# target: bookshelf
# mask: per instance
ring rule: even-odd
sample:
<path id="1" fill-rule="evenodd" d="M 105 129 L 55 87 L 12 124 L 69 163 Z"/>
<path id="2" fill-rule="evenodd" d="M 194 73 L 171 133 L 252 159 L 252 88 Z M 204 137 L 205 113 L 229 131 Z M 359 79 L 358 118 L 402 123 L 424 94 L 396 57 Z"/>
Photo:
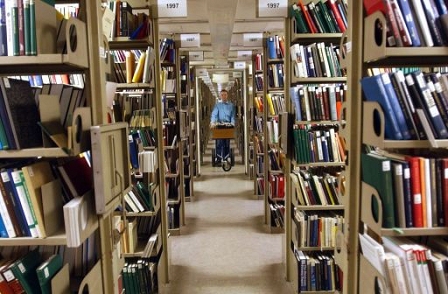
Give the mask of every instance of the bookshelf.
<path id="1" fill-rule="evenodd" d="M 347 186 L 346 179 L 347 170 L 345 143 L 346 133 L 345 129 L 346 123 L 342 110 L 347 102 L 347 78 L 344 64 L 341 65 L 340 46 L 343 35 L 341 29 L 312 32 L 301 29 L 304 23 L 310 28 L 303 13 L 305 7 L 311 15 L 314 7 L 329 8 L 327 0 L 326 4 L 319 1 L 289 1 L 290 13 L 286 23 L 288 55 L 286 66 L 287 78 L 285 83 L 289 97 L 287 104 L 288 113 L 281 118 L 281 129 L 288 127 L 287 142 L 281 145 L 286 155 L 286 162 L 288 174 L 285 221 L 286 233 L 286 279 L 293 283 L 296 293 L 311 291 L 315 293 L 339 293 L 342 288 L 351 291 L 350 285 L 346 286 L 346 276 L 345 248 L 341 248 L 341 237 L 347 224 L 347 193 L 343 187 Z M 313 267 L 315 263 L 321 264 L 326 259 L 334 279 L 329 282 L 322 278 L 321 282 L 310 282 L 307 266 Z M 322 229 L 319 233 L 320 237 L 316 239 L 316 232 L 313 228 L 313 222 L 317 222 Z M 333 29 L 338 24 L 333 22 Z"/>
<path id="2" fill-rule="evenodd" d="M 165 175 L 167 205 L 168 232 L 173 236 L 181 234 L 181 226 L 185 224 L 185 191 L 183 187 L 184 181 L 184 166 L 183 153 L 185 141 L 180 133 L 185 134 L 184 124 L 186 115 L 186 111 L 182 109 L 182 104 L 180 68 L 181 62 L 178 40 L 170 38 L 160 38 L 161 48 L 160 64 L 162 76 L 163 124 L 164 139 Z"/>
<path id="3" fill-rule="evenodd" d="M 64 33 L 68 33 L 70 26 L 76 30 L 74 38 L 77 42 L 76 49 L 68 42 L 63 42 L 63 46 L 67 46 L 68 50 L 64 52 L 56 48 L 56 34 L 51 33 L 52 28 L 56 29 L 56 9 L 39 1 L 36 5 L 36 13 L 40 14 L 36 19 L 35 26 L 38 32 L 43 26 L 42 15 L 53 16 L 54 23 L 47 23 L 48 27 L 47 44 L 38 43 L 36 56 L 0 56 L 0 68 L 2 83 L 7 86 L 3 93 L 3 99 L 6 93 L 10 96 L 15 93 L 10 92 L 7 88 L 17 84 L 25 85 L 21 95 L 39 99 L 41 112 L 43 108 L 55 110 L 56 116 L 51 118 L 59 119 L 59 105 L 49 104 L 56 95 L 42 95 L 40 88 L 30 89 L 30 76 L 58 76 L 75 74 L 85 76 L 85 100 L 72 116 L 83 118 L 85 125 L 68 124 L 81 136 L 77 138 L 64 129 L 63 134 L 66 138 L 60 144 L 67 144 L 69 139 L 75 139 L 73 144 L 62 147 L 51 144 L 39 129 L 37 135 L 45 138 L 32 148 L 22 145 L 0 152 L 1 159 L 11 167 L 22 171 L 32 166 L 36 175 L 50 176 L 43 182 L 37 183 L 25 180 L 28 189 L 44 197 L 42 201 L 37 200 L 30 208 L 36 214 L 40 214 L 43 221 L 37 225 L 46 231 L 46 237 L 7 237 L 0 240 L 1 250 L 5 253 L 15 247 L 24 257 L 31 247 L 41 247 L 38 265 L 49 257 L 45 250 L 50 249 L 62 256 L 62 251 L 74 253 L 87 248 L 87 242 L 92 243 L 90 249 L 96 256 L 89 256 L 89 262 L 78 268 L 70 267 L 64 255 L 62 270 L 51 279 L 59 285 L 60 289 L 71 289 L 81 294 L 87 285 L 90 290 L 99 293 L 104 291 L 102 280 L 102 248 L 95 240 L 101 232 L 101 223 L 94 210 L 94 206 L 89 200 L 99 196 L 93 194 L 92 189 L 79 197 L 88 207 L 84 216 L 85 226 L 76 232 L 64 218 L 69 212 L 64 212 L 63 205 L 72 201 L 62 202 L 60 180 L 52 176 L 50 164 L 75 159 L 80 154 L 90 149 L 89 141 L 90 137 L 89 129 L 91 124 L 97 124 L 102 121 L 96 116 L 98 103 L 91 100 L 101 90 L 91 86 L 91 81 L 99 77 L 93 70 L 101 66 L 94 49 L 95 45 L 88 37 L 88 32 L 95 30 L 97 19 L 94 23 L 89 17 L 93 9 L 87 12 L 90 2 L 82 8 L 78 19 L 72 18 L 65 21 L 68 26 Z M 17 212 L 25 210 L 25 206 L 21 207 L 17 206 Z M 76 270 L 84 271 L 81 278 Z M 44 123 L 47 116 L 43 116 L 40 122 Z M 44 171 L 42 165 L 46 165 L 49 169 Z M 39 32 L 36 37 L 43 39 Z M 5 115 L 2 120 L 2 125 L 6 120 Z M 54 88 L 61 86 L 53 84 Z M 13 216 L 12 210 L 8 215 Z M 5 254 L 3 258 L 10 258 Z M 34 267 L 26 270 L 35 270 Z M 53 208 L 55 213 L 50 212 Z M 36 105 L 35 110 L 39 111 Z"/>
<path id="4" fill-rule="evenodd" d="M 183 141 L 183 153 L 182 151 L 184 174 L 184 183 L 183 183 L 185 199 L 187 202 L 192 201 L 194 196 L 193 194 L 194 188 L 193 189 L 195 170 L 196 170 L 195 165 L 196 164 L 195 157 L 195 128 L 194 124 L 195 114 L 194 100 L 192 94 L 193 90 L 191 84 L 191 76 L 188 52 L 182 52 L 180 55 L 180 74 L 181 108 L 183 112 L 181 126 L 181 138 Z"/>
<path id="5" fill-rule="evenodd" d="M 283 154 L 279 148 L 279 114 L 286 110 L 285 102 L 284 79 L 285 72 L 284 68 L 285 48 L 285 39 L 282 32 L 274 32 L 265 34 L 263 52 L 263 92 L 261 98 L 263 107 L 262 118 L 263 157 L 260 157 L 263 162 L 262 178 L 264 194 L 265 222 L 270 233 L 284 233 L 284 216 L 285 176 L 283 170 Z"/>
<path id="6" fill-rule="evenodd" d="M 367 85 L 359 83 L 372 75 L 377 75 L 376 68 L 402 70 L 406 76 L 418 68 L 427 73 L 435 71 L 437 67 L 443 66 L 447 63 L 445 46 L 391 47 L 386 45 L 386 32 L 377 32 L 376 40 L 374 25 L 379 24 L 386 26 L 387 17 L 378 11 L 368 15 L 362 3 L 350 3 L 351 21 L 360 25 L 351 29 L 348 35 L 352 50 L 347 54 L 349 75 L 348 86 L 352 97 L 363 97 L 363 99 L 353 99 L 350 103 L 350 107 L 348 123 L 355 121 L 362 121 L 362 125 L 358 126 L 351 124 L 351 142 L 349 146 L 351 173 L 349 194 L 359 193 L 359 199 L 350 198 L 351 211 L 348 222 L 351 227 L 358 230 L 351 233 L 357 237 L 346 238 L 346 242 L 355 254 L 349 253 L 348 264 L 352 269 L 349 273 L 349 281 L 354 280 L 351 285 L 355 289 L 360 289 L 361 285 L 358 281 L 363 281 L 363 285 L 370 285 L 384 292 L 390 286 L 386 273 L 369 258 L 362 236 L 367 235 L 390 251 L 393 246 L 388 246 L 385 240 L 389 239 L 395 242 L 409 242 L 429 247 L 435 235 L 443 236 L 447 234 L 446 225 L 434 223 L 427 219 L 427 223 L 420 228 L 415 218 L 401 219 L 410 215 L 399 208 L 395 209 L 394 225 L 389 223 L 389 212 L 385 204 L 388 200 L 386 191 L 373 182 L 366 172 L 367 162 L 364 155 L 366 146 L 373 146 L 376 151 L 390 159 L 391 169 L 395 178 L 396 155 L 407 155 L 439 159 L 447 157 L 443 138 L 437 140 L 429 127 L 430 121 L 424 115 L 420 116 L 427 138 L 419 140 L 414 138 L 402 140 L 392 139 L 388 130 L 392 126 L 386 122 L 388 113 L 384 105 L 378 102 L 368 101 Z M 393 189 L 393 206 L 401 203 L 398 192 Z M 423 281 L 404 268 L 404 272 L 412 281 Z M 378 214 L 371 210 L 372 203 L 378 203 Z M 418 289 L 413 282 L 407 285 L 413 289 Z M 396 187 L 395 181 L 393 185 L 386 185 L 387 189 Z M 435 283 L 430 281 L 426 284 L 434 288 Z M 397 74 L 390 73 L 391 81 Z M 404 110 L 394 107 L 394 111 L 399 112 Z M 409 179 L 415 181 L 415 177 L 412 173 Z M 369 289 L 368 293 L 374 293 L 373 287 Z M 410 259 L 415 257 L 410 250 Z M 438 251 L 433 247 L 432 253 Z M 364 36 L 364 40 L 356 39 Z M 404 87 L 410 87 L 407 82 Z M 411 226 L 409 220 L 414 222 Z"/>
<path id="7" fill-rule="evenodd" d="M 133 7 L 134 15 L 144 14 L 148 33 L 140 39 L 132 40 L 125 36 L 118 36 L 118 32 L 109 40 L 108 45 L 114 57 L 114 61 L 111 65 L 111 71 L 116 90 L 113 103 L 111 116 L 113 120 L 121 120 L 129 124 L 131 171 L 132 188 L 125 196 L 124 202 L 121 206 L 121 212 L 114 212 L 114 224 L 125 230 L 120 239 L 120 248 L 123 259 L 121 270 L 124 288 L 130 287 L 128 279 L 129 273 L 138 266 L 145 269 L 149 288 L 154 292 L 168 281 L 168 266 L 169 247 L 168 227 L 165 209 L 167 201 L 164 188 L 165 175 L 163 171 L 163 151 L 164 146 L 161 138 L 162 130 L 161 103 L 157 102 L 160 93 L 159 82 L 155 77 L 160 76 L 159 59 L 155 38 L 156 25 L 149 8 Z M 129 58 L 132 53 L 135 57 Z M 143 64 L 143 69 L 138 73 Z"/>
<path id="8" fill-rule="evenodd" d="M 264 200 L 264 186 L 265 188 L 264 167 L 265 156 L 264 153 L 264 122 L 264 106 L 263 102 L 264 92 L 264 56 L 262 52 L 255 52 L 253 56 L 253 87 L 252 116 L 251 114 L 252 122 L 251 137 L 253 144 L 253 158 L 254 180 L 254 191 L 255 197 L 261 200 Z"/>

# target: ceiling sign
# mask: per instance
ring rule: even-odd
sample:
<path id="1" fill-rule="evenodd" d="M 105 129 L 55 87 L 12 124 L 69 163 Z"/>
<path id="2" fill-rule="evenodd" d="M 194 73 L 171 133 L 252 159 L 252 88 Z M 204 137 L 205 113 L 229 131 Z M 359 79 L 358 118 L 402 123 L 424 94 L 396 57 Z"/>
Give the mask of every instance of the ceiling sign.
<path id="1" fill-rule="evenodd" d="M 202 51 L 189 51 L 189 60 L 192 61 L 203 61 L 204 59 L 204 52 Z"/>
<path id="2" fill-rule="evenodd" d="M 261 33 L 245 33 L 243 36 L 243 46 L 246 47 L 263 47 L 263 34 Z"/>
<path id="3" fill-rule="evenodd" d="M 239 57 L 237 58 L 244 59 L 251 59 L 252 57 L 252 51 L 238 51 L 237 56 Z"/>
<path id="4" fill-rule="evenodd" d="M 288 9 L 287 0 L 258 0 L 258 17 L 282 17 L 286 18 Z"/>
<path id="5" fill-rule="evenodd" d="M 200 77 L 201 76 L 206 77 L 204 76 L 208 76 L 207 74 L 207 72 L 208 74 L 207 69 L 203 68 L 197 68 L 196 71 L 196 75 Z"/>
<path id="6" fill-rule="evenodd" d="M 241 78 L 242 76 L 242 72 L 240 71 L 236 71 L 238 72 L 233 72 L 232 76 L 235 78 Z M 244 67 L 245 66 L 245 62 L 241 62 L 244 63 Z"/>
<path id="7" fill-rule="evenodd" d="M 200 47 L 200 34 L 198 33 L 194 34 L 180 34 L 181 43 L 181 47 L 183 48 L 194 47 Z"/>
<path id="8" fill-rule="evenodd" d="M 246 62 L 244 61 L 237 61 L 239 62 L 234 62 L 234 68 L 237 69 L 245 69 L 246 67 Z M 233 75 L 233 77 L 237 77 L 237 74 L 240 74 L 241 76 L 241 72 L 234 72 Z M 241 77 L 240 75 L 239 77 Z"/>
<path id="9" fill-rule="evenodd" d="M 170 17 L 187 17 L 187 0 L 159 0 L 157 1 L 158 5 L 158 16 L 159 18 Z"/>

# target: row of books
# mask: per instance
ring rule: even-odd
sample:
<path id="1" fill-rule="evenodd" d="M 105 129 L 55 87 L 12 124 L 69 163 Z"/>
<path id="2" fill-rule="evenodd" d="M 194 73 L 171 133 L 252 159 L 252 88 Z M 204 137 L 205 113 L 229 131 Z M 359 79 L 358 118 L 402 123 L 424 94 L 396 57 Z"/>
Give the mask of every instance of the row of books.
<path id="1" fill-rule="evenodd" d="M 284 65 L 281 63 L 272 63 L 267 65 L 267 72 L 268 86 L 271 88 L 283 88 L 284 86 L 284 76 L 285 74 L 284 69 Z"/>
<path id="2" fill-rule="evenodd" d="M 121 273 L 123 285 L 123 288 L 126 293 L 135 294 L 146 293 L 144 294 L 157 293 L 158 291 L 158 283 L 157 268 L 157 264 L 152 262 L 147 259 L 141 259 L 131 260 L 131 259 L 126 261 L 124 265 Z"/>
<path id="3" fill-rule="evenodd" d="M 176 56 L 175 43 L 173 39 L 167 38 L 165 38 L 160 41 L 160 60 L 163 64 L 163 62 L 174 63 L 176 62 Z"/>
<path id="4" fill-rule="evenodd" d="M 295 3 L 290 6 L 290 10 L 296 22 L 294 29 L 294 33 L 344 33 L 347 28 L 347 5 L 346 1 L 336 0 L 314 1 L 310 1 L 306 4 L 301 0 L 299 0 L 297 4 Z"/>
<path id="5" fill-rule="evenodd" d="M 448 40 L 448 11 L 446 3 L 442 0 L 411 0 L 407 1 L 403 0 L 371 1 L 364 0 L 364 7 L 367 15 L 379 11 L 384 14 L 386 19 L 387 41 L 387 46 L 402 47 L 407 47 L 412 46 L 416 47 L 423 46 L 421 47 L 443 46 L 447 44 Z"/>
<path id="6" fill-rule="evenodd" d="M 270 148 L 268 151 L 269 163 L 269 167 L 270 171 L 281 171 L 284 166 L 284 159 L 285 155 L 277 149 L 275 148 Z"/>
<path id="7" fill-rule="evenodd" d="M 174 204 L 172 205 L 168 205 L 167 209 L 167 213 L 168 229 L 176 229 L 180 227 L 179 218 L 179 205 Z"/>
<path id="8" fill-rule="evenodd" d="M 267 139 L 270 145 L 271 144 L 277 144 L 279 141 L 279 135 L 280 137 L 279 128 L 279 123 L 277 118 L 273 118 L 273 119 L 267 121 L 266 125 L 267 129 L 267 134 L 268 138 Z"/>
<path id="9" fill-rule="evenodd" d="M 284 36 L 281 36 L 275 35 L 273 36 L 268 36 L 266 39 L 267 50 L 268 58 L 271 59 L 283 59 L 285 56 L 285 40 Z"/>
<path id="10" fill-rule="evenodd" d="M 363 255 L 370 263 L 381 275 L 383 283 L 386 287 L 385 291 L 396 294 L 401 293 L 447 293 L 448 289 L 448 282 L 446 277 L 448 273 L 448 242 L 444 237 L 432 236 L 424 243 L 417 242 L 409 238 L 403 237 L 382 237 L 380 241 L 372 237 L 365 233 L 360 233 L 359 236 L 361 248 Z"/>
<path id="11" fill-rule="evenodd" d="M 313 212 L 300 210 L 295 208 L 294 213 L 293 220 L 296 226 L 296 230 L 293 232 L 297 243 L 296 243 L 299 248 L 308 247 L 336 247 L 336 232 L 342 228 L 343 228 L 344 221 L 343 216 L 337 214 L 332 211 Z"/>
<path id="12" fill-rule="evenodd" d="M 290 174 L 295 193 L 294 194 L 298 204 L 305 206 L 321 205 L 325 206 L 332 205 L 342 205 L 340 190 L 337 181 L 337 176 L 325 172 L 325 173 L 321 175 L 311 170 L 299 169 Z"/>
<path id="13" fill-rule="evenodd" d="M 17 76 L 16 78 L 24 80 L 28 80 L 32 87 L 42 87 L 49 84 L 62 84 L 69 85 L 80 88 L 84 88 L 85 78 L 83 74 L 79 74 L 73 73 L 75 74 L 62 74 L 40 75 L 33 75 L 27 77 L 23 76 L 19 78 Z"/>
<path id="14" fill-rule="evenodd" d="M 256 91 L 258 92 L 262 92 L 264 88 L 264 78 L 263 73 L 255 73 L 253 79 L 254 77 Z"/>
<path id="15" fill-rule="evenodd" d="M 292 131 L 294 142 L 293 141 L 294 155 L 294 159 L 298 164 L 339 162 L 340 163 L 344 162 L 346 158 L 345 151 L 345 143 L 342 137 L 339 136 L 337 127 L 330 126 L 316 127 L 305 125 L 296 125 Z"/>
<path id="16" fill-rule="evenodd" d="M 264 195 L 264 178 L 262 177 L 257 177 L 256 182 L 257 182 L 256 187 L 256 195 Z"/>
<path id="17" fill-rule="evenodd" d="M 399 140 L 419 139 L 420 140 L 429 138 L 428 135 L 432 136 L 437 139 L 444 139 L 448 138 L 448 78 L 446 74 L 442 74 L 435 72 L 423 73 L 420 69 L 406 75 L 400 70 L 389 72 L 378 73 L 372 76 L 362 78 L 361 82 L 364 95 L 366 100 L 378 102 L 383 110 L 385 119 L 385 137 L 388 139 Z M 427 123 L 430 129 L 430 134 L 427 133 L 424 127 Z"/>
<path id="18" fill-rule="evenodd" d="M 276 174 L 270 173 L 268 177 L 269 189 L 269 197 L 272 199 L 284 198 L 285 196 L 285 190 L 286 188 L 285 183 L 285 179 L 283 174 Z"/>
<path id="19" fill-rule="evenodd" d="M 382 225 L 385 228 L 403 227 L 401 228 L 424 227 L 428 228 L 446 226 L 448 219 L 447 212 L 445 208 L 448 200 L 448 194 L 446 191 L 448 184 L 445 177 L 445 173 L 448 167 L 448 158 L 435 158 L 411 155 L 401 155 L 389 153 L 370 152 L 368 153 L 363 153 L 361 158 L 362 180 L 371 186 L 377 191 L 382 203 L 383 216 Z"/>
<path id="20" fill-rule="evenodd" d="M 346 92 L 346 84 L 327 84 L 313 85 L 301 85 L 290 87 L 290 98 L 294 108 L 295 121 L 305 121 L 309 122 L 316 121 L 339 121 L 341 117 L 342 100 L 343 102 Z"/>
<path id="21" fill-rule="evenodd" d="M 254 60 L 253 65 L 255 73 L 256 72 L 263 71 L 263 54 L 261 53 L 256 53 L 254 56 Z"/>
<path id="22" fill-rule="evenodd" d="M 139 9 L 134 9 L 128 1 L 120 1 L 108 1 L 106 5 L 108 9 L 107 13 L 108 21 L 110 24 L 110 36 L 112 39 L 116 37 L 128 37 L 131 39 L 142 39 L 148 36 L 151 29 L 150 27 L 150 23 L 148 19 L 149 10 Z"/>
<path id="23" fill-rule="evenodd" d="M 45 238 L 61 229 L 59 226 L 65 214 L 65 206 L 72 206 L 71 201 L 80 197 L 93 189 L 93 181 L 91 168 L 88 164 L 85 157 L 81 156 L 59 164 L 55 163 L 51 165 L 48 161 L 43 161 L 18 165 L 14 168 L 1 169 L 0 194 L 0 236 L 4 238 L 24 237 Z M 50 201 L 55 211 L 46 211 L 43 206 L 43 201 Z M 58 217 L 60 221 L 54 220 Z"/>
<path id="24" fill-rule="evenodd" d="M 53 42 L 54 50 L 59 39 L 65 38 L 65 31 L 60 33 L 60 26 L 63 22 L 63 17 L 53 6 L 48 4 L 43 1 L 1 1 L 4 2 L 0 6 L 0 13 L 2 16 L 0 30 L 0 56 L 10 56 L 33 55 L 37 55 L 38 52 L 44 49 L 37 46 L 41 44 L 40 38 L 44 38 L 39 34 L 42 34 L 42 27 L 45 27 L 46 42 Z M 58 48 L 58 51 L 62 52 L 62 48 Z M 56 49 L 55 52 L 45 52 L 48 53 L 56 53 Z"/>
<path id="25" fill-rule="evenodd" d="M 283 204 L 276 202 L 275 203 L 271 203 L 269 204 L 271 217 L 271 226 L 273 227 L 284 228 L 284 219 L 285 207 Z"/>
<path id="26" fill-rule="evenodd" d="M 276 116 L 280 113 L 285 111 L 286 107 L 284 99 L 284 94 L 268 93 L 267 93 L 265 97 L 266 97 L 266 101 L 270 117 L 271 116 Z M 258 96 L 254 96 L 254 106 L 256 109 L 258 113 L 262 113 L 264 109 L 264 105 L 262 97 Z"/>
<path id="27" fill-rule="evenodd" d="M 154 198 L 152 186 L 146 187 L 142 181 L 138 181 L 132 185 L 132 189 L 125 195 L 125 209 L 129 212 L 133 212 L 137 213 L 142 212 L 154 211 L 154 201 L 153 196 Z"/>
<path id="28" fill-rule="evenodd" d="M 118 50 L 112 51 L 114 56 L 114 70 L 116 81 L 119 83 L 151 83 L 154 77 L 153 67 L 154 65 L 154 52 L 152 47 L 148 46 L 146 51 L 140 50 L 134 50 L 126 51 Z M 123 64 L 125 66 L 123 69 Z"/>
<path id="29" fill-rule="evenodd" d="M 305 291 L 330 291 L 341 290 L 343 281 L 342 278 L 342 271 L 336 264 L 332 253 L 323 252 L 310 254 L 298 249 L 294 246 L 293 250 L 295 258 L 297 262 L 298 274 L 298 287 L 297 292 L 301 293 Z"/>
<path id="30" fill-rule="evenodd" d="M 258 132 L 259 133 L 263 133 L 263 117 L 257 116 L 255 116 L 254 119 L 254 131 Z"/>
<path id="31" fill-rule="evenodd" d="M 314 43 L 306 45 L 302 45 L 298 43 L 292 44 L 290 47 L 290 56 L 294 71 L 294 76 L 298 78 L 315 77 L 342 77 L 346 75 L 345 70 L 340 66 L 341 54 L 339 46 L 322 42 Z"/>

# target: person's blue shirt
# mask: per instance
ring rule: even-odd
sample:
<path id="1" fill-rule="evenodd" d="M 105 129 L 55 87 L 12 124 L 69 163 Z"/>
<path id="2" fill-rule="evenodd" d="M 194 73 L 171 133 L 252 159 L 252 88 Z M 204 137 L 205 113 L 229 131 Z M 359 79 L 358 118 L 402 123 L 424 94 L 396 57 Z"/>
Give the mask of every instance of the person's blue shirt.
<path id="1" fill-rule="evenodd" d="M 211 122 L 212 124 L 219 123 L 230 123 L 234 125 L 235 123 L 235 108 L 233 104 L 231 102 L 227 101 L 228 102 L 218 102 L 215 106 L 211 114 Z"/>

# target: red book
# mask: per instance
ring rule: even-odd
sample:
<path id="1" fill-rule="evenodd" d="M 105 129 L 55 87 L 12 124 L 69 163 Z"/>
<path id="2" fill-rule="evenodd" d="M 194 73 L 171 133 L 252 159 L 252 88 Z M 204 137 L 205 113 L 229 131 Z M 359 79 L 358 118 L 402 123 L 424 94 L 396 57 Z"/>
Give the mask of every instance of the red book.
<path id="1" fill-rule="evenodd" d="M 384 2 L 384 0 L 363 0 L 364 7 L 366 14 L 366 15 L 370 15 L 377 11 L 382 11 L 385 15 L 386 11 L 386 8 Z M 329 2 L 335 2 L 333 1 L 326 1 Z"/>
<path id="2" fill-rule="evenodd" d="M 345 24 L 343 20 L 339 10 L 335 3 L 337 1 L 335 0 L 330 0 L 326 1 L 326 3 L 327 7 L 333 12 L 333 14 L 338 26 L 342 33 L 345 32 L 346 28 Z M 370 3 L 376 1 L 364 0 L 364 4 L 366 1 Z"/>
<path id="3" fill-rule="evenodd" d="M 442 158 L 441 160 L 442 172 L 440 180 L 442 181 L 442 195 L 443 201 L 444 213 L 445 225 L 448 224 L 448 209 L 446 209 L 448 206 L 448 158 Z"/>
<path id="4" fill-rule="evenodd" d="M 312 19 L 310 14 L 308 10 L 308 7 L 304 5 L 302 0 L 299 0 L 298 3 L 299 6 L 303 12 L 306 22 L 308 25 L 310 29 L 311 33 L 318 33 L 318 30 Z"/>
<path id="5" fill-rule="evenodd" d="M 421 188 L 420 165 L 420 161 L 419 157 L 409 156 L 405 156 L 405 160 L 409 162 L 410 169 L 411 187 L 413 206 L 413 215 L 414 227 L 423 227 L 423 218 L 422 201 Z"/>
<path id="6" fill-rule="evenodd" d="M 278 197 L 280 198 L 284 198 L 285 194 L 285 186 L 284 175 L 278 175 Z"/>

